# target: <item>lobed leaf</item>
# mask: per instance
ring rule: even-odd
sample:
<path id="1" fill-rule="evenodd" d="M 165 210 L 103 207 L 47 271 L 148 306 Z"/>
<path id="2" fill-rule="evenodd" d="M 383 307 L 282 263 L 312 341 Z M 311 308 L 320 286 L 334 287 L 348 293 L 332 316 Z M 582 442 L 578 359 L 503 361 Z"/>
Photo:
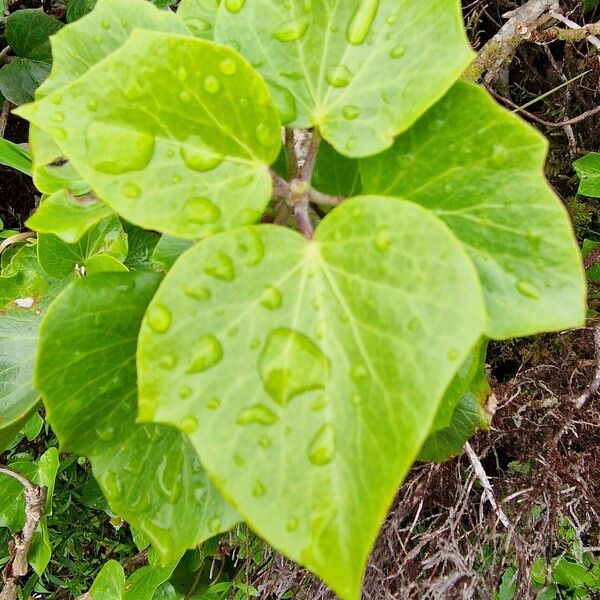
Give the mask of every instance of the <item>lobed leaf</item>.
<path id="1" fill-rule="evenodd" d="M 391 145 L 395 136 L 406 129 L 445 93 L 469 63 L 473 55 L 463 29 L 460 4 L 457 0 L 429 0 L 426 4 L 419 0 L 313 0 L 289 2 L 226 0 L 211 15 L 210 2 L 188 2 L 183 15 L 187 23 L 194 17 L 209 24 L 214 23 L 213 39 L 238 49 L 264 77 L 270 88 L 284 123 L 291 127 L 318 127 L 324 138 L 346 156 L 365 156 L 379 152 Z"/>
<path id="2" fill-rule="evenodd" d="M 173 265 L 146 313 L 138 347 L 140 419 L 174 424 L 189 436 L 217 488 L 267 542 L 318 574 L 345 600 L 358 598 L 366 558 L 394 494 L 425 439 L 445 389 L 483 330 L 483 307 L 475 269 L 454 237 L 438 219 L 414 204 L 391 198 L 364 197 L 353 199 L 332 211 L 321 223 L 312 242 L 287 229 L 266 225 L 239 229 L 209 238 L 193 246 Z M 461 298 L 461 303 L 445 303 L 447 297 Z"/>
<path id="3" fill-rule="evenodd" d="M 123 517 L 147 536 L 164 562 L 178 559 L 188 547 L 192 547 L 218 532 L 228 530 L 238 518 L 211 486 L 192 447 L 179 432 L 163 425 L 141 425 L 136 423 L 137 401 L 135 354 L 139 325 L 147 305 L 159 282 L 158 275 L 140 271 L 126 274 L 106 273 L 77 280 L 60 296 L 49 310 L 42 326 L 36 373 L 37 386 L 41 393 L 47 410 L 47 418 L 65 451 L 75 452 L 90 458 L 95 475 L 113 511 Z"/>
<path id="4" fill-rule="evenodd" d="M 480 87 L 461 82 L 415 124 L 411 130 L 397 139 L 392 148 L 378 156 L 362 160 L 360 167 L 364 192 L 397 195 L 419 204 L 443 220 L 463 244 L 478 270 L 485 297 L 487 312 L 486 336 L 501 339 L 578 326 L 584 321 L 586 290 L 580 255 L 566 211 L 543 177 L 542 170 L 547 144 L 542 136 L 518 118 L 501 108 Z"/>
<path id="5" fill-rule="evenodd" d="M 279 121 L 265 84 L 235 51 L 202 40 L 146 31 L 135 31 L 124 45 L 72 83 L 32 105 L 19 109 L 19 114 L 53 137 L 63 153 L 102 199 L 130 222 L 185 238 L 199 238 L 223 229 L 256 221 L 270 199 L 272 182 L 267 168 L 277 157 L 281 143 Z"/>

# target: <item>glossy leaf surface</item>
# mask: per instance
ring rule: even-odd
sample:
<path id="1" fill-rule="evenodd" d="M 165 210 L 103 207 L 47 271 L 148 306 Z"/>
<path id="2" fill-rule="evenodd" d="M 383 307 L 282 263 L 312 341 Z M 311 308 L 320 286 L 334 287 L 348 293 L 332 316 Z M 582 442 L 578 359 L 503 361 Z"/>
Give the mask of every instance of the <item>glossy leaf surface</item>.
<path id="1" fill-rule="evenodd" d="M 579 326 L 584 320 L 585 286 L 579 251 L 566 212 L 543 178 L 542 170 L 547 144 L 541 136 L 515 116 L 497 106 L 481 88 L 460 82 L 407 133 L 399 137 L 389 151 L 361 162 L 362 181 L 365 192 L 397 195 L 422 205 L 444 220 L 464 245 L 478 270 L 485 296 L 488 317 L 486 331 L 488 337 L 500 339 Z"/>
<path id="2" fill-rule="evenodd" d="M 140 389 L 140 418 L 173 424 L 188 434 L 217 487 L 258 533 L 277 548 L 317 573 L 344 599 L 357 599 L 366 558 L 391 499 L 427 434 L 443 392 L 483 329 L 483 307 L 476 272 L 463 250 L 444 225 L 418 206 L 391 198 L 365 197 L 348 201 L 323 220 L 312 243 L 292 231 L 272 226 L 245 227 L 201 241 L 175 263 L 148 309 L 140 335 L 138 362 Z M 440 299 L 449 295 L 463 300 L 449 305 Z"/>
<path id="3" fill-rule="evenodd" d="M 391 145 L 395 136 L 405 130 L 451 86 L 472 58 L 472 52 L 463 30 L 459 2 L 455 0 L 434 0 L 424 3 L 419 0 L 313 0 L 309 2 L 280 2 L 228 0 L 221 2 L 215 20 L 213 40 L 232 45 L 248 58 L 268 82 L 284 122 L 294 127 L 317 126 L 325 139 L 339 151 L 350 156 L 365 156 L 378 152 Z M 209 3 L 199 1 L 198 19 L 210 22 L 207 12 Z"/>
<path id="4" fill-rule="evenodd" d="M 581 181 L 579 186 L 578 193 L 584 195 L 594 197 L 600 197 L 600 153 L 590 153 L 575 162 L 573 165 Z"/>
<path id="5" fill-rule="evenodd" d="M 3 138 L 0 138 L 0 165 L 8 166 L 16 169 L 31 177 L 31 157 L 25 150 L 18 145 Z"/>
<path id="6" fill-rule="evenodd" d="M 209 483 L 192 447 L 177 430 L 161 425 L 140 425 L 136 423 L 137 399 L 135 357 L 138 328 L 147 304 L 158 284 L 159 276 L 148 273 L 139 272 L 124 274 L 102 274 L 75 281 L 52 306 L 43 324 L 37 367 L 37 382 L 47 410 L 47 418 L 61 443 L 61 448 L 84 455 L 91 460 L 94 473 L 113 511 L 122 516 L 146 535 L 164 561 L 177 560 L 184 550 L 233 525 L 237 518 Z"/>
<path id="7" fill-rule="evenodd" d="M 83 178 L 91 184 L 96 193 L 126 219 L 138 225 L 188 238 L 198 238 L 218 230 L 257 221 L 271 196 L 271 179 L 267 168 L 277 157 L 281 143 L 279 121 L 265 84 L 243 59 L 233 51 L 202 40 L 137 30 L 123 46 L 74 82 L 19 112 L 52 137 Z M 143 68 L 144 77 L 136 75 Z"/>
<path id="8" fill-rule="evenodd" d="M 9 16 L 6 22 L 6 39 L 13 52 L 18 56 L 36 61 L 51 63 L 52 56 L 49 38 L 60 30 L 64 26 L 61 22 L 42 11 L 33 9 L 17 10 Z"/>

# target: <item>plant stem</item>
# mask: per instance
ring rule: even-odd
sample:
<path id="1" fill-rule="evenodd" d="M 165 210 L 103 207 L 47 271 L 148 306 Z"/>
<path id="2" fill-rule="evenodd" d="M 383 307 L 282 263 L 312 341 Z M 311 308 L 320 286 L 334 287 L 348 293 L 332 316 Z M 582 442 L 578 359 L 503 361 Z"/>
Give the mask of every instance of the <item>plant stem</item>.
<path id="1" fill-rule="evenodd" d="M 318 191 L 311 187 L 310 187 L 307 193 L 309 201 L 315 204 L 329 205 L 334 206 L 341 204 L 346 198 L 339 196 L 332 196 Z"/>
<path id="2" fill-rule="evenodd" d="M 305 161 L 300 171 L 299 178 L 303 181 L 309 183 L 311 181 L 315 165 L 321 138 L 320 134 L 317 128 L 313 129 L 311 139 L 307 151 Z"/>
<path id="3" fill-rule="evenodd" d="M 306 239 L 311 240 L 313 239 L 314 230 L 310 218 L 308 207 L 308 202 L 304 201 L 294 207 L 294 214 L 299 231 L 303 234 Z"/>
<path id="4" fill-rule="evenodd" d="M 295 146 L 295 137 L 294 130 L 286 128 L 284 135 L 286 155 L 287 157 L 288 171 L 287 175 L 290 180 L 296 178 L 298 175 L 299 164 L 298 166 L 298 158 Z"/>

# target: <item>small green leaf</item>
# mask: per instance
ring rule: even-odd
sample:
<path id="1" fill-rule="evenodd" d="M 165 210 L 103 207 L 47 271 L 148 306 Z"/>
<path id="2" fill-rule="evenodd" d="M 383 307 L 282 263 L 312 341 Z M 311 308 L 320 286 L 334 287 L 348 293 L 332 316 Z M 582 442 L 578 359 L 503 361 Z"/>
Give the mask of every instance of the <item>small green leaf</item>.
<path id="1" fill-rule="evenodd" d="M 294 231 L 267 225 L 239 229 L 200 241 L 176 262 L 149 307 L 140 334 L 138 357 L 141 419 L 170 423 L 186 432 L 218 488 L 261 537 L 320 576 L 345 600 L 357 598 L 366 558 L 389 505 L 428 432 L 443 392 L 483 330 L 483 307 L 475 270 L 455 238 L 438 219 L 414 204 L 391 198 L 363 197 L 348 201 L 330 213 L 318 227 L 314 241 L 308 242 Z M 173 357 L 171 369 L 158 368 L 165 357 Z M 440 297 L 462 298 L 460 303 L 441 303 Z M 182 403 L 181 393 L 191 396 Z"/>
<path id="2" fill-rule="evenodd" d="M 578 194 L 600 198 L 600 153 L 590 153 L 585 156 L 577 160 L 573 165 L 577 174 L 581 180 L 579 185 Z"/>
<path id="3" fill-rule="evenodd" d="M 100 254 L 109 255 L 122 262 L 127 256 L 128 250 L 127 237 L 118 218 L 112 214 L 88 229 L 78 241 L 69 245 L 54 234 L 39 234 L 38 239 L 38 256 L 41 266 L 50 276 L 61 279 L 74 275 L 78 267 L 87 267 L 89 261 L 95 256 Z"/>
<path id="4" fill-rule="evenodd" d="M 313 187 L 323 193 L 335 196 L 351 197 L 361 194 L 361 185 L 359 168 L 359 164 L 357 160 L 348 158 L 339 154 L 331 145 L 324 141 L 320 145 L 313 175 L 312 182 Z"/>
<path id="5" fill-rule="evenodd" d="M 165 563 L 179 558 L 186 548 L 193 547 L 214 534 L 229 529 L 238 519 L 209 483 L 192 447 L 178 431 L 162 425 L 140 425 L 136 423 L 137 402 L 135 354 L 139 325 L 146 307 L 160 280 L 157 275 L 141 271 L 136 273 L 103 273 L 74 281 L 50 308 L 42 326 L 36 379 L 47 410 L 47 418 L 65 451 L 72 451 L 89 458 L 95 475 L 112 509 L 145 534 Z M 166 355 L 160 369 L 168 369 L 170 357 Z"/>
<path id="6" fill-rule="evenodd" d="M 84 179 L 90 183 L 97 194 L 127 220 L 143 227 L 193 239 L 227 228 L 257 221 L 271 196 L 271 179 L 267 168 L 277 157 L 281 143 L 279 121 L 265 84 L 243 59 L 233 51 L 202 40 L 151 32 L 135 31 L 127 43 L 81 77 L 58 92 L 17 111 L 51 136 Z M 131 69 L 143 69 L 145 77 L 136 77 Z M 248 112 L 244 107 L 255 105 L 255 110 Z"/>
<path id="7" fill-rule="evenodd" d="M 3 138 L 0 138 L 0 165 L 7 166 L 18 170 L 27 175 L 31 176 L 32 163 L 30 155 L 20 146 Z"/>
<path id="8" fill-rule="evenodd" d="M 194 16 L 193 5 L 198 7 L 197 19 L 215 23 L 213 39 L 239 49 L 266 79 L 284 121 L 291 127 L 318 127 L 325 139 L 346 156 L 365 156 L 379 152 L 392 144 L 395 136 L 406 129 L 447 91 L 472 59 L 473 54 L 465 34 L 458 0 L 406 0 L 400 3 L 396 0 L 313 0 L 309 2 L 231 1 L 221 3 L 214 17 L 210 18 L 208 2 L 191 3 L 184 14 L 188 23 Z"/>
<path id="9" fill-rule="evenodd" d="M 62 189 L 44 200 L 35 212 L 26 222 L 27 227 L 41 233 L 52 233 L 68 244 L 74 244 L 94 225 L 112 214 L 112 210 L 105 204 L 90 197 L 76 198 L 66 190 Z"/>
<path id="10" fill-rule="evenodd" d="M 49 38 L 60 30 L 64 24 L 40 10 L 30 9 L 23 9 L 12 13 L 8 18 L 6 24 L 6 40 L 15 54 L 21 57 L 50 64 L 52 60 L 52 53 Z"/>
<path id="11" fill-rule="evenodd" d="M 102 568 L 89 591 L 89 595 L 92 600 L 121 600 L 121 593 L 126 580 L 123 569 L 119 563 L 113 560 L 109 560 Z"/>
<path id="12" fill-rule="evenodd" d="M 193 244 L 192 240 L 187 240 L 167 235 L 163 235 L 157 245 L 152 256 L 152 260 L 156 265 L 158 270 L 164 273 L 168 272 L 175 262 L 184 251 L 190 248 Z"/>
<path id="13" fill-rule="evenodd" d="M 43 62 L 34 61 L 23 58 L 15 58 L 0 69 L 0 94 L 13 104 L 18 106 L 32 101 L 34 97 L 36 90 L 47 77 L 50 71 L 50 66 Z"/>
<path id="14" fill-rule="evenodd" d="M 441 218 L 464 245 L 477 268 L 484 292 L 488 316 L 486 335 L 496 340 L 579 326 L 584 320 L 586 291 L 580 254 L 564 208 L 543 178 L 542 170 L 547 144 L 543 137 L 515 116 L 500 107 L 479 87 L 461 82 L 413 126 L 410 132 L 399 137 L 391 149 L 380 155 L 361 161 L 362 184 L 365 192 L 397 195 L 422 205 Z"/>

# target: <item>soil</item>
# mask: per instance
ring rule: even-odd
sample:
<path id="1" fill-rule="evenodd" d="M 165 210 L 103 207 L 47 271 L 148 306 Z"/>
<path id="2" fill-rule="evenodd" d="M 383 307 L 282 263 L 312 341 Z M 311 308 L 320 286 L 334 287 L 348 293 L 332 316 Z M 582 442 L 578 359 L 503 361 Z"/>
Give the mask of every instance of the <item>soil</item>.
<path id="1" fill-rule="evenodd" d="M 507 568 L 516 568 L 517 599 L 536 598 L 530 577 L 534 562 L 541 556 L 548 561 L 570 551 L 570 543 L 561 532 L 567 519 L 583 545 L 599 555 L 600 537 L 600 400 L 594 396 L 578 411 L 572 402 L 592 381 L 597 365 L 592 333 L 595 317 L 582 329 L 491 345 L 488 357 L 490 378 L 498 404 L 492 431 L 478 434 L 471 442 L 493 486 L 494 494 L 510 523 L 507 529 L 487 502 L 469 461 L 463 456 L 441 465 L 417 464 L 395 500 L 371 557 L 365 583 L 364 599 L 373 600 L 437 598 L 492 598 Z M 553 123 L 568 120 L 596 107 L 600 101 L 600 63 L 598 50 L 585 41 L 580 43 L 522 44 L 515 58 L 490 87 L 502 103 L 502 97 L 519 106 L 551 92 L 526 108 L 533 116 L 522 114 L 550 140 L 546 176 L 569 211 L 580 243 L 585 238 L 600 239 L 600 201 L 576 195 L 577 182 L 571 162 L 585 153 L 600 150 L 600 114 L 569 126 L 552 127 L 535 123 L 535 117 Z M 253 574 L 251 581 L 264 599 L 277 599 L 294 586 L 302 590 L 296 597 L 311 600 L 334 597 L 304 570 L 276 555 L 272 566 Z M 0 167 L 0 215 L 6 227 L 21 228 L 36 203 L 36 191 L 28 177 Z M 463 5 L 465 20 L 473 46 L 478 50 L 504 24 L 503 14 L 523 3 L 506 0 L 464 0 Z M 561 1 L 563 13 L 579 24 L 600 21 L 600 5 L 583 16 L 581 0 Z M 20 119 L 10 116 L 5 137 L 19 143 L 27 142 L 26 126 Z M 590 286 L 590 299 L 598 296 L 598 286 Z M 599 309 L 596 300 L 590 300 L 591 309 Z M 578 77 L 575 81 L 557 90 L 564 82 Z"/>

